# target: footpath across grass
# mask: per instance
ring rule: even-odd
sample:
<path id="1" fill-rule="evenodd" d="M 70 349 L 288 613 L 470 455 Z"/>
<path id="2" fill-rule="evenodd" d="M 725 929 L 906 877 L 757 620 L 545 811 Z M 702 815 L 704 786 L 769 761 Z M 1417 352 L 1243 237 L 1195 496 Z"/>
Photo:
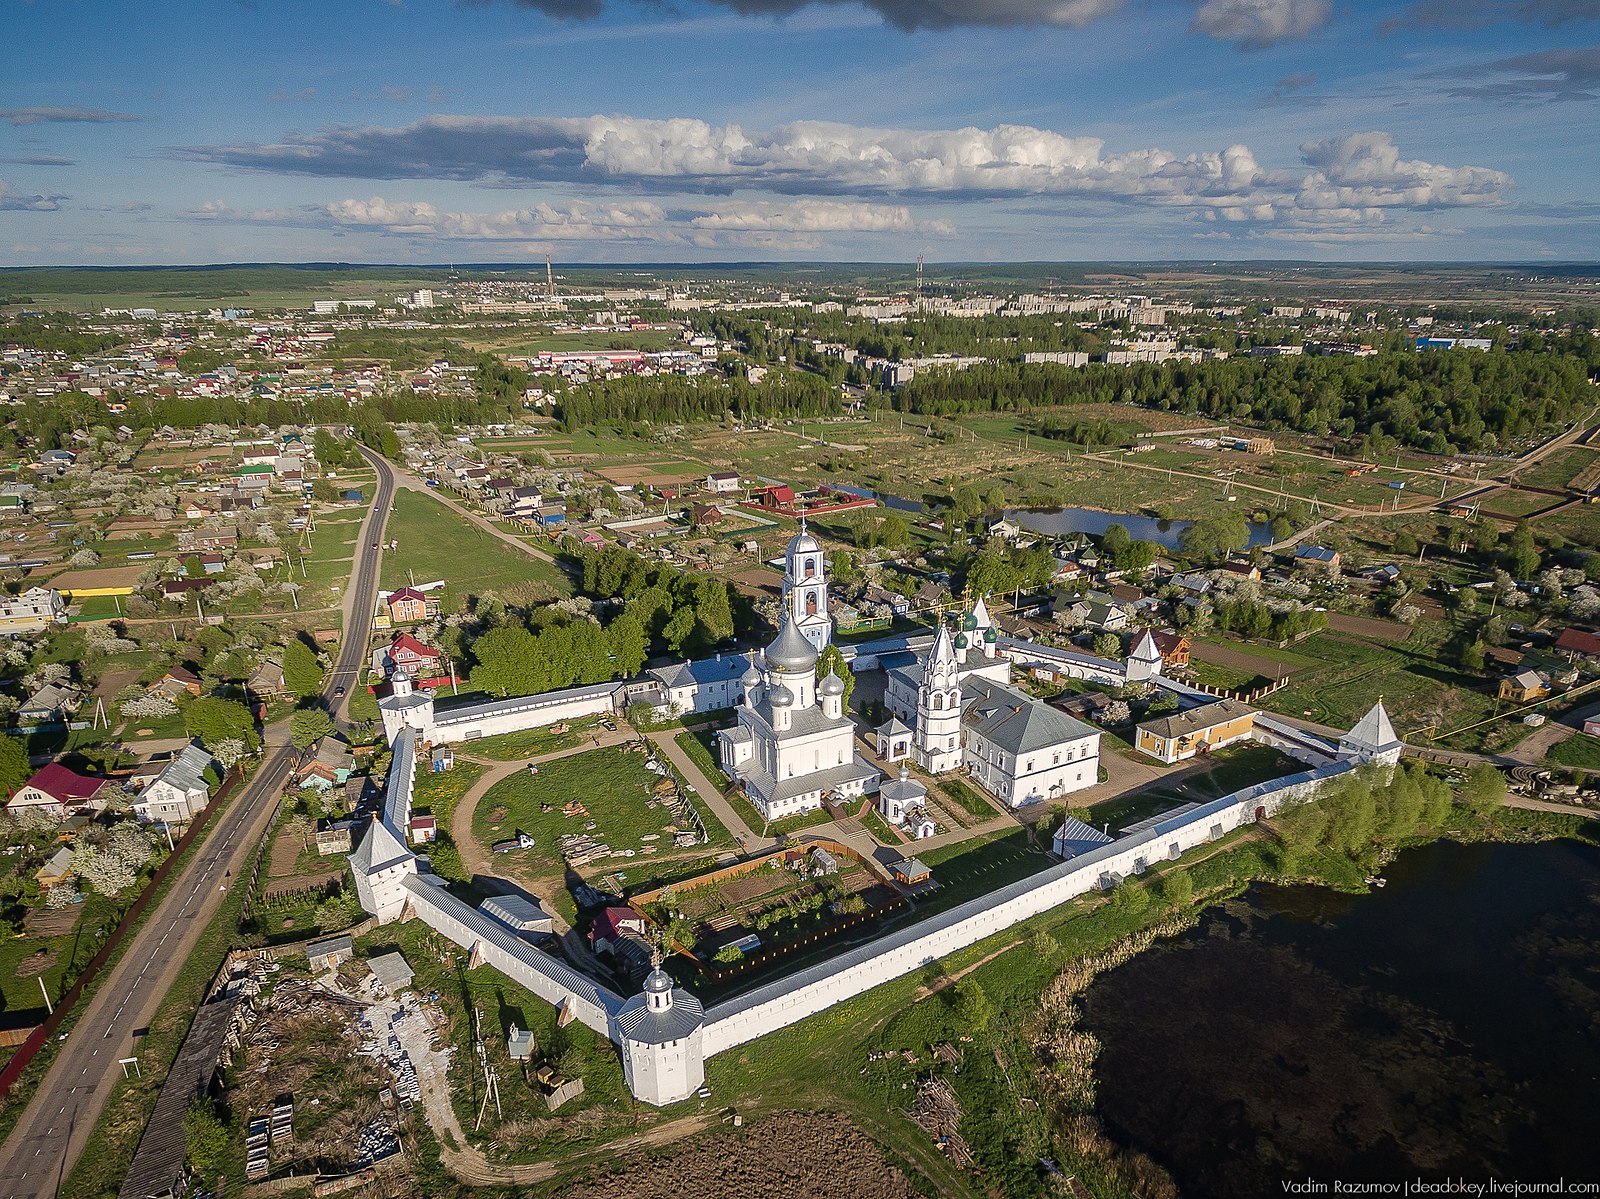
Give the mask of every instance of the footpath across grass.
<path id="1" fill-rule="evenodd" d="M 469 597 L 493 592 L 515 605 L 544 601 L 571 594 L 570 582 L 561 568 L 513 548 L 432 497 L 402 488 L 396 495 L 386 534 L 399 544 L 383 556 L 382 581 L 385 588 L 442 580 L 441 605 L 446 614 L 463 610 Z"/>

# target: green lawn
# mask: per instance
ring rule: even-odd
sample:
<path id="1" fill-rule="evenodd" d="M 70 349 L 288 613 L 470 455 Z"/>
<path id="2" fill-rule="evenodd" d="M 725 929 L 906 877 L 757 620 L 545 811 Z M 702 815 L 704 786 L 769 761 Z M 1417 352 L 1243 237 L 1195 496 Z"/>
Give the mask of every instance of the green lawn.
<path id="1" fill-rule="evenodd" d="M 1549 488 L 1564 488 L 1577 475 L 1595 463 L 1597 456 L 1595 449 L 1570 445 L 1547 456 L 1526 470 L 1516 474 L 1516 480 L 1524 485 Z M 1488 506 L 1497 506 L 1497 501 Z"/>
<path id="2" fill-rule="evenodd" d="M 425 766 L 419 768 L 413 790 L 413 810 L 432 812 L 441 828 L 447 828 L 455 805 L 485 771 L 485 767 L 458 757 L 454 769 L 436 774 Z"/>
<path id="3" fill-rule="evenodd" d="M 1600 737 L 1580 733 L 1554 746 L 1548 753 L 1545 760 L 1549 763 L 1565 766 L 1600 770 Z"/>
<path id="4" fill-rule="evenodd" d="M 529 603 L 553 599 L 570 593 L 570 582 L 557 566 L 515 550 L 431 497 L 403 489 L 396 494 L 395 510 L 386 527 L 390 538 L 398 542 L 397 549 L 384 551 L 381 582 L 387 588 L 444 579 L 441 603 L 445 612 L 463 611 L 470 597 L 493 592 L 513 603 Z"/>
<path id="5" fill-rule="evenodd" d="M 645 769 L 645 756 L 613 746 L 543 764 L 536 775 L 520 772 L 497 783 L 478 803 L 473 820 L 473 835 L 485 846 L 511 837 L 519 831 L 534 837 L 536 844 L 532 849 L 510 851 L 510 859 L 535 867 L 560 867 L 559 836 L 587 833 L 616 850 L 638 850 L 654 844 L 663 855 L 673 849 L 669 827 L 674 823 L 670 806 L 663 800 L 650 807 L 657 775 Z M 585 805 L 589 815 L 564 816 L 563 807 L 571 799 Z M 714 839 L 726 835 L 710 820 L 706 832 Z M 645 867 L 651 854 L 627 863 L 632 870 Z M 610 859 L 613 869 L 628 859 Z M 640 838 L 654 834 L 659 839 L 647 843 Z"/>
<path id="6" fill-rule="evenodd" d="M 4 1019 L 9 1023 L 45 1018 L 45 1000 L 38 981 L 42 978 L 52 1002 L 58 1000 L 99 948 L 116 923 L 117 913 L 113 903 L 91 893 L 77 909 L 78 919 L 70 932 L 55 937 L 27 936 L 0 940 L 0 1002 L 3 1006 Z M 42 952 L 50 962 L 41 972 L 33 959 Z"/>
<path id="7" fill-rule="evenodd" d="M 996 814 L 996 808 L 972 787 L 953 777 L 939 779 L 936 785 L 936 790 L 950 800 L 955 806 L 980 819 L 988 819 Z"/>
<path id="8" fill-rule="evenodd" d="M 1210 770 L 1190 772 L 1090 806 L 1081 818 L 1098 829 L 1109 825 L 1113 833 L 1131 824 L 1187 803 L 1203 803 L 1256 783 L 1298 772 L 1303 766 L 1268 747 L 1252 744 L 1237 744 L 1214 752 L 1207 760 Z"/>
<path id="9" fill-rule="evenodd" d="M 701 770 L 714 785 L 725 790 L 731 780 L 719 765 L 714 747 L 715 730 L 708 727 L 678 733 L 673 740 Z"/>
<path id="10" fill-rule="evenodd" d="M 489 758 L 498 761 L 515 761 L 571 748 L 589 740 L 600 727 L 598 720 L 591 719 L 572 724 L 565 733 L 554 733 L 551 728 L 539 728 L 478 739 L 465 743 L 460 748 L 462 753 L 475 757 Z"/>

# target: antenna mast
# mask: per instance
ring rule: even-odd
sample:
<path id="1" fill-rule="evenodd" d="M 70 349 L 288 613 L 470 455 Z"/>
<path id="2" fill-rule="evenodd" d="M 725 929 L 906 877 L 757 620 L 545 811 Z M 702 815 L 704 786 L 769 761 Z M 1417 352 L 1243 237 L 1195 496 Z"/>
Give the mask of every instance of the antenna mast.
<path id="1" fill-rule="evenodd" d="M 917 258 L 916 273 L 916 294 L 918 299 L 921 299 L 923 291 L 923 255 L 919 253 Z"/>
<path id="2" fill-rule="evenodd" d="M 553 272 L 551 256 L 548 252 L 546 258 L 547 282 L 547 298 L 553 301 L 556 297 L 556 290 L 553 278 Z"/>

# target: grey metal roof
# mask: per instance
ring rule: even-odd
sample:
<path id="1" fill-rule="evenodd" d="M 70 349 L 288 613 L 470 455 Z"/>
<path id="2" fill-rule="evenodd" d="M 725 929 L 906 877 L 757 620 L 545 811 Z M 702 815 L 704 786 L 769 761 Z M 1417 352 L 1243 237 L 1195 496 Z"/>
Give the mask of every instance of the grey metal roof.
<path id="1" fill-rule="evenodd" d="M 367 962 L 368 967 L 386 989 L 393 993 L 410 985 L 414 977 L 414 972 L 398 951 L 369 958 Z"/>
<path id="2" fill-rule="evenodd" d="M 305 951 L 308 958 L 320 957 L 332 953 L 350 951 L 353 947 L 352 937 L 348 934 L 345 934 L 308 943 Z"/>
<path id="3" fill-rule="evenodd" d="M 1072 856 L 1076 856 L 1086 851 L 1111 842 L 1109 835 L 1075 817 L 1068 815 L 1055 835 L 1056 843 L 1069 851 Z"/>
<path id="4" fill-rule="evenodd" d="M 1137 726 L 1140 731 L 1146 731 L 1163 738 L 1173 739 L 1189 735 L 1214 726 L 1255 714 L 1255 709 L 1242 701 L 1229 698 L 1220 700 L 1152 721 L 1144 722 Z"/>
<path id="5" fill-rule="evenodd" d="M 752 664 L 746 655 L 725 655 L 719 659 L 712 658 L 673 664 L 650 669 L 646 673 L 664 686 L 671 688 L 705 684 L 714 682 L 739 679 Z"/>
<path id="6" fill-rule="evenodd" d="M 861 780 L 866 781 L 879 777 L 880 771 L 862 758 L 855 758 L 849 762 L 777 781 L 764 771 L 757 769 L 749 770 L 738 775 L 770 803 L 784 800 L 814 791 L 827 791 L 850 782 Z"/>
<path id="7" fill-rule="evenodd" d="M 532 926 L 549 923 L 553 918 L 537 904 L 521 895 L 511 894 L 491 897 L 478 904 L 481 911 L 513 928 L 523 931 Z"/>
<path id="8" fill-rule="evenodd" d="M 591 697 L 616 694 L 624 684 L 613 682 L 571 688 L 529 696 L 493 700 L 450 709 L 435 716 L 435 727 L 445 727 L 470 723 L 490 717 L 543 708 Z"/>
<path id="9" fill-rule="evenodd" d="M 559 960 L 532 947 L 511 929 L 451 895 L 441 887 L 430 884 L 419 876 L 409 876 L 403 882 L 416 907 L 431 907 L 468 928 L 476 937 L 492 944 L 536 973 L 545 977 L 558 986 L 610 1013 L 618 1011 L 624 1002 L 620 996 Z"/>
<path id="10" fill-rule="evenodd" d="M 644 1044 L 661 1044 L 686 1037 L 702 1026 L 706 1017 L 700 999 L 680 989 L 673 989 L 673 1005 L 664 1012 L 650 1011 L 645 995 L 635 996 L 617 1015 L 616 1022 L 620 1031 L 627 1039 Z"/>
<path id="11" fill-rule="evenodd" d="M 983 678 L 964 680 L 964 687 L 970 690 L 971 698 L 964 705 L 963 723 L 1010 754 L 1034 752 L 1055 747 L 1067 742 L 1098 734 L 1098 730 L 1055 708 L 1014 689 Z"/>

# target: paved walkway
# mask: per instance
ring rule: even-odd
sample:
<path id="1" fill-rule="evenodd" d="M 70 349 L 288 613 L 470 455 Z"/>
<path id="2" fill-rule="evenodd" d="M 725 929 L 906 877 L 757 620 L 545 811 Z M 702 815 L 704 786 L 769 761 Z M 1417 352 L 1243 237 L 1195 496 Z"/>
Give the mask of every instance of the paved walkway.
<path id="1" fill-rule="evenodd" d="M 1511 795 L 1506 798 L 1506 806 L 1527 810 L 1551 813 L 1580 815 L 1592 819 L 1600 818 L 1600 810 L 1579 805 L 1557 803 Z"/>
<path id="2" fill-rule="evenodd" d="M 694 790 L 735 838 L 746 853 L 759 852 L 776 843 L 773 838 L 764 838 L 753 831 L 738 812 L 693 760 L 676 742 L 675 736 L 683 730 L 669 729 L 650 733 L 649 738 L 661 752 L 684 776 Z"/>

